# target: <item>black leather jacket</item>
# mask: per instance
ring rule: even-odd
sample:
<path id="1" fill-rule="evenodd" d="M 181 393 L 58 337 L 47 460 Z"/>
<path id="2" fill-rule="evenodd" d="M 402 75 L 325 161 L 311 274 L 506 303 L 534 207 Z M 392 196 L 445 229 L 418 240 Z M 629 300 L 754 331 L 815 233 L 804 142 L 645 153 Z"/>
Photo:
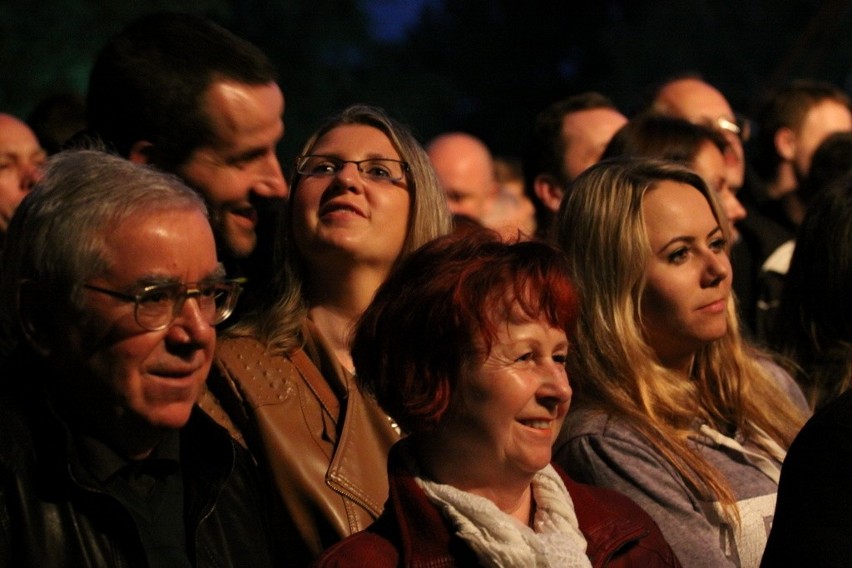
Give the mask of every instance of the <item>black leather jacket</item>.
<path id="1" fill-rule="evenodd" d="M 130 513 L 109 494 L 86 486 L 74 478 L 70 465 L 70 436 L 63 422 L 37 397 L 3 392 L 0 396 L 0 567 L 146 567 L 147 563 L 140 538 Z M 274 553 L 270 546 L 268 515 L 264 512 L 268 504 L 253 463 L 245 451 L 234 444 L 225 431 L 196 407 L 180 436 L 181 460 L 184 479 L 186 532 L 190 557 L 195 566 L 272 566 Z M 26 378 L 8 376 L 5 368 L 1 379 L 6 385 Z"/>

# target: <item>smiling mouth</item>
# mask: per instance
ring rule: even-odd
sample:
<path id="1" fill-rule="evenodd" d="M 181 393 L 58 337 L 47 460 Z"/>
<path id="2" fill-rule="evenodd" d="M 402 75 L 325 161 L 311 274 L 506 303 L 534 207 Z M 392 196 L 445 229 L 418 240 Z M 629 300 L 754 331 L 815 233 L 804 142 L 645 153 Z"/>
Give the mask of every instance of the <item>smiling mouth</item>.
<path id="1" fill-rule="evenodd" d="M 520 423 L 525 426 L 536 429 L 542 429 L 542 430 L 551 428 L 553 421 L 551 420 L 519 420 Z"/>
<path id="2" fill-rule="evenodd" d="M 245 207 L 247 208 L 233 209 L 232 208 L 231 213 L 236 216 L 245 219 L 250 222 L 254 225 L 256 225 L 258 221 L 258 214 L 256 209 L 252 207 Z"/>
<path id="3" fill-rule="evenodd" d="M 363 217 L 365 217 L 364 213 L 359 209 L 352 205 L 344 203 L 331 203 L 324 206 L 320 211 L 320 216 L 324 216 L 328 214 L 336 213 L 340 212 L 345 213 L 351 213 Z"/>
<path id="4" fill-rule="evenodd" d="M 154 377 L 166 379 L 176 379 L 176 380 L 192 378 L 198 373 L 199 369 L 197 368 L 190 369 L 159 369 L 150 371 L 149 374 Z"/>

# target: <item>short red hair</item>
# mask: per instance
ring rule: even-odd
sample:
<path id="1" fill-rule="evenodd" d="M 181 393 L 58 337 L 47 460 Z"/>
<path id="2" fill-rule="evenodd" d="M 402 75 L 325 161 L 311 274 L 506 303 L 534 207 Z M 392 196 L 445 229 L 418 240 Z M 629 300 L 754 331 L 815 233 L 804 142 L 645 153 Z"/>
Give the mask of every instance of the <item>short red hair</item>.
<path id="1" fill-rule="evenodd" d="M 458 381 L 466 366 L 483 362 L 490 351 L 500 325 L 505 324 L 510 309 L 519 309 L 532 319 L 542 319 L 571 338 L 577 315 L 577 296 L 569 275 L 568 265 L 562 251 L 542 242 L 503 243 L 495 232 L 481 230 L 441 237 L 425 245 L 405 258 L 379 289 L 374 300 L 361 317 L 356 329 L 351 349 L 359 386 L 364 392 L 375 397 L 381 407 L 408 433 L 429 430 L 437 424 L 448 407 Z"/>

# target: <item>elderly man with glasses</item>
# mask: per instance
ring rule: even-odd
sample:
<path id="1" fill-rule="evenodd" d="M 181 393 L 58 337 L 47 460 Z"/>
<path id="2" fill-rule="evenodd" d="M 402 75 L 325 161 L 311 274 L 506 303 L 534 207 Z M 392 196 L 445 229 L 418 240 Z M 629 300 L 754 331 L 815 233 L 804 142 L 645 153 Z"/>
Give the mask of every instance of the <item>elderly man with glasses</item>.
<path id="1" fill-rule="evenodd" d="M 64 152 L 49 160 L 44 177 L 20 206 L 10 225 L 0 276 L 0 310 L 4 338 L 0 389 L 0 566 L 270 566 L 274 563 L 266 498 L 250 458 L 225 432 L 195 406 L 211 365 L 216 336 L 215 325 L 230 316 L 240 291 L 240 283 L 227 278 L 217 258 L 214 240 L 202 198 L 173 177 L 97 151 Z"/>

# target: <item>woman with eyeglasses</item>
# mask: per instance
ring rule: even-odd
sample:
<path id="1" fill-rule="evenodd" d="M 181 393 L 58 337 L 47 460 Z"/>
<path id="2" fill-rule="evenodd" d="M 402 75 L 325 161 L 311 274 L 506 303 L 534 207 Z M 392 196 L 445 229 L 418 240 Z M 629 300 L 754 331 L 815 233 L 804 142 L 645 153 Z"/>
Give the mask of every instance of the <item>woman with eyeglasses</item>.
<path id="1" fill-rule="evenodd" d="M 267 468 L 283 501 L 287 523 L 285 550 L 292 552 L 295 562 L 307 562 L 339 539 L 368 526 L 381 512 L 388 493 L 386 462 L 390 446 L 399 438 L 398 428 L 371 399 L 363 397 L 355 386 L 349 344 L 351 328 L 399 259 L 428 241 L 452 229 L 446 201 L 426 155 L 411 133 L 376 107 L 351 106 L 322 125 L 308 140 L 296 162 L 290 199 L 279 234 L 279 248 L 283 256 L 269 301 L 234 327 L 218 343 L 216 365 L 207 385 L 222 407 L 212 406 L 211 413 L 233 429 Z"/>
<path id="2" fill-rule="evenodd" d="M 580 481 L 615 489 L 629 496 L 653 517 L 684 566 L 758 566 L 771 522 L 781 465 L 788 447 L 804 421 L 807 406 L 793 379 L 742 340 L 737 322 L 728 249 L 730 229 L 716 195 L 696 173 L 674 163 L 647 159 L 620 159 L 601 162 L 577 178 L 557 217 L 557 242 L 567 252 L 581 301 L 576 341 L 567 361 L 576 396 L 556 446 L 555 461 Z"/>

